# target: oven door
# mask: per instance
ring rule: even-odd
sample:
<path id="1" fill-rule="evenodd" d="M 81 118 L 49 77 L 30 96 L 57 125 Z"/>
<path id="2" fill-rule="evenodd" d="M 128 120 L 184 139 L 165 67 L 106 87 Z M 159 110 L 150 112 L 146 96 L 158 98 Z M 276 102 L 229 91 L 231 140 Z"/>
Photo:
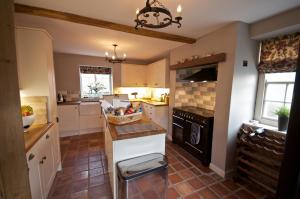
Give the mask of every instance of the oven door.
<path id="1" fill-rule="evenodd" d="M 179 145 L 183 146 L 184 144 L 184 129 L 185 123 L 184 119 L 178 116 L 174 115 L 173 116 L 173 122 L 172 127 L 173 125 L 172 138 L 173 142 Z"/>
<path id="2" fill-rule="evenodd" d="M 184 135 L 184 148 L 192 154 L 199 159 L 202 159 L 204 155 L 206 148 L 205 143 L 207 131 L 206 124 L 200 124 L 196 123 L 200 126 L 200 139 L 197 141 L 192 141 L 192 126 L 193 122 L 188 120 L 186 120 L 186 123 Z"/>

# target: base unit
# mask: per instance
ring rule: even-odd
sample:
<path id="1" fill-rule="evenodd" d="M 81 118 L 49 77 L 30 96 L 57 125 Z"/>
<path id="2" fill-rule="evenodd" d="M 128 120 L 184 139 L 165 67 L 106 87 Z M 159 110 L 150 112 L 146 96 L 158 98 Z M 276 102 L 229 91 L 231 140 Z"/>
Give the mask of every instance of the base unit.
<path id="1" fill-rule="evenodd" d="M 79 106 L 77 105 L 59 105 L 58 107 L 59 127 L 59 131 L 60 137 L 64 137 L 68 136 L 79 135 L 79 129 L 80 131 L 79 124 L 80 126 L 79 113 Z"/>
<path id="2" fill-rule="evenodd" d="M 61 162 L 59 145 L 56 143 L 59 143 L 59 139 L 56 124 L 53 125 L 36 143 L 26 154 L 27 162 L 29 170 L 29 178 L 31 191 L 32 199 L 47 199 L 50 190 L 54 180 L 57 171 L 61 169 Z"/>

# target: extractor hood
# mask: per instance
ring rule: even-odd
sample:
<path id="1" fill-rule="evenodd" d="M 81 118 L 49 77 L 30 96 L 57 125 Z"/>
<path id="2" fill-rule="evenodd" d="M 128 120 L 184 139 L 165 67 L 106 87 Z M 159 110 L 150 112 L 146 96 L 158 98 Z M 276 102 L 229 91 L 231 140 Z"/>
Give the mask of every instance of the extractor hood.
<path id="1" fill-rule="evenodd" d="M 197 72 L 189 76 L 184 78 L 183 80 L 189 81 L 192 82 L 201 82 L 216 81 L 217 79 L 217 71 L 215 67 L 211 67 L 209 68 L 204 68 Z"/>

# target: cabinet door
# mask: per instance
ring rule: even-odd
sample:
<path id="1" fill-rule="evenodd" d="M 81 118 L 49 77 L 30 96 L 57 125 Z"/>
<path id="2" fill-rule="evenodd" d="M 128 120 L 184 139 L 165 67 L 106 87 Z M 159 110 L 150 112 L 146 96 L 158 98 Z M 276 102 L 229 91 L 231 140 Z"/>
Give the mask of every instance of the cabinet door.
<path id="1" fill-rule="evenodd" d="M 44 197 L 47 198 L 49 192 L 52 185 L 52 183 L 54 179 L 56 171 L 54 168 L 53 146 L 50 135 L 52 136 L 52 129 L 48 129 L 50 130 L 41 138 L 41 144 L 40 151 L 41 149 L 40 164 L 41 176 L 43 187 L 44 193 Z"/>
<path id="2" fill-rule="evenodd" d="M 123 87 L 140 87 L 147 86 L 146 73 L 147 67 L 144 65 L 125 64 L 122 64 L 121 69 L 121 82 Z"/>
<path id="3" fill-rule="evenodd" d="M 167 64 L 166 59 L 164 59 L 159 61 L 158 61 L 148 65 L 147 72 L 147 82 L 149 86 L 154 87 L 164 88 L 168 85 L 166 85 L 167 77 L 167 69 L 166 71 Z"/>
<path id="4" fill-rule="evenodd" d="M 168 106 L 154 106 L 153 117 L 152 117 L 154 122 L 158 124 L 165 129 L 168 130 L 168 120 L 169 122 L 168 115 Z"/>
<path id="5" fill-rule="evenodd" d="M 29 172 L 29 177 L 31 193 L 32 199 L 45 199 L 44 196 L 42 188 L 43 184 L 41 180 L 40 160 L 39 148 L 39 144 L 37 142 L 32 148 L 30 151 L 28 151 L 26 155 Z"/>
<path id="6" fill-rule="evenodd" d="M 74 133 L 71 135 L 75 135 L 78 134 L 79 130 L 79 116 L 78 105 L 61 105 L 59 106 L 58 107 L 59 125 L 60 136 L 64 136 L 66 134 L 63 132 L 71 131 Z M 69 135 L 68 133 L 67 135 Z"/>

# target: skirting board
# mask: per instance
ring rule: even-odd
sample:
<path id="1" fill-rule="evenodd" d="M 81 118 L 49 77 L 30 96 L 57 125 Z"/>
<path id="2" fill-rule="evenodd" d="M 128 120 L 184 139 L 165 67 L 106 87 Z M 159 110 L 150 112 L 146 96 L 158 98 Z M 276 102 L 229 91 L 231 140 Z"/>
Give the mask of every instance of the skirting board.
<path id="1" fill-rule="evenodd" d="M 210 163 L 209 168 L 215 172 L 216 173 L 223 178 L 225 178 L 225 171 L 221 169 L 212 163 Z"/>
<path id="2" fill-rule="evenodd" d="M 229 178 L 233 176 L 234 172 L 234 171 L 235 170 L 231 169 L 227 171 L 226 172 L 218 167 L 212 163 L 210 163 L 209 168 L 219 175 L 220 177 L 225 178 Z"/>

